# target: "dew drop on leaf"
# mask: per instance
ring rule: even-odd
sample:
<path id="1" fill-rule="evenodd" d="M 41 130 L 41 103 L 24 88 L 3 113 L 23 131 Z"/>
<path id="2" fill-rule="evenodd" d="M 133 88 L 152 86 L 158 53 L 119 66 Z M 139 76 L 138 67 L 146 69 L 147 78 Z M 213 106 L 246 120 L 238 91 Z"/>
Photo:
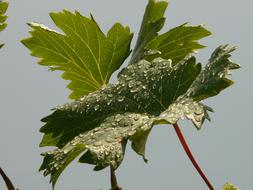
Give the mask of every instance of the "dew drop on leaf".
<path id="1" fill-rule="evenodd" d="M 96 141 L 94 144 L 94 146 L 101 146 L 102 144 L 102 142 L 100 141 Z"/>
<path id="2" fill-rule="evenodd" d="M 119 102 L 123 102 L 124 100 L 124 96 L 118 96 L 117 101 Z"/>
<path id="3" fill-rule="evenodd" d="M 96 111 L 101 107 L 98 105 L 96 105 L 94 108 L 95 112 Z"/>

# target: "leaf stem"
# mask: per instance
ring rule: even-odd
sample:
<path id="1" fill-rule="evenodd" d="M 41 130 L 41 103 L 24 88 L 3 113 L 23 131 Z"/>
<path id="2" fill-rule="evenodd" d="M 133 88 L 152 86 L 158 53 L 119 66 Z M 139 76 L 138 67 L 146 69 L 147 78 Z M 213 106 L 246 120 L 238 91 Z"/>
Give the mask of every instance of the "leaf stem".
<path id="1" fill-rule="evenodd" d="M 8 189 L 9 190 L 15 190 L 14 186 L 11 181 L 4 172 L 1 168 L 0 166 L 0 174 L 5 182 Z"/>
<path id="2" fill-rule="evenodd" d="M 205 182 L 208 187 L 210 190 L 214 190 L 214 188 L 211 184 L 206 176 L 203 172 L 194 158 L 192 153 L 191 152 L 190 148 L 189 148 L 183 135 L 178 124 L 176 123 L 174 124 L 173 125 L 173 126 L 181 143 L 181 144 L 183 147 L 188 157 L 191 161 L 193 165 L 198 172 L 199 174 Z"/>
<path id="3" fill-rule="evenodd" d="M 122 190 L 122 188 L 118 186 L 117 180 L 116 176 L 115 171 L 111 165 L 110 167 L 111 181 L 111 190 Z"/>

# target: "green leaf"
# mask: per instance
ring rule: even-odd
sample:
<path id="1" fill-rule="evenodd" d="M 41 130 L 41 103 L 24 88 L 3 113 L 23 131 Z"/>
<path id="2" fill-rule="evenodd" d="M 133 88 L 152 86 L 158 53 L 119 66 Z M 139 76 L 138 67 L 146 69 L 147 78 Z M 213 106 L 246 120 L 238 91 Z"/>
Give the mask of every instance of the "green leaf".
<path id="1" fill-rule="evenodd" d="M 239 188 L 238 188 L 234 185 L 230 183 L 226 183 L 223 187 L 223 190 L 239 190 Z"/>
<path id="2" fill-rule="evenodd" d="M 176 64 L 183 60 L 184 58 L 198 49 L 200 49 L 206 47 L 202 45 L 197 42 L 197 40 L 199 40 L 212 34 L 202 26 L 189 26 L 185 24 L 183 24 L 163 34 L 156 37 L 148 43 L 145 47 L 146 51 L 144 52 L 144 56 L 143 58 L 147 60 L 152 60 L 157 57 L 160 57 L 166 59 L 171 59 L 174 65 L 175 64 Z"/>
<path id="3" fill-rule="evenodd" d="M 135 47 L 133 51 L 132 57 L 130 61 L 130 65 L 136 63 L 141 60 L 145 51 L 145 47 L 148 42 L 158 35 L 157 32 L 159 32 L 162 28 L 164 24 L 165 20 L 164 15 L 166 9 L 168 5 L 168 1 L 166 0 L 149 0 L 149 2 L 146 8 L 145 12 L 141 26 L 138 37 Z"/>
<path id="4" fill-rule="evenodd" d="M 9 4 L 7 2 L 1 1 L 0 2 L 0 32 L 4 30 L 7 26 L 7 24 L 5 22 L 7 18 L 7 16 L 5 14 L 7 10 Z M 0 44 L 0 49 L 3 45 L 5 44 Z"/>
<path id="5" fill-rule="evenodd" d="M 40 146 L 58 146 L 56 150 L 43 154 L 45 157 L 41 169 L 45 175 L 51 174 L 51 182 L 55 185 L 58 177 L 67 165 L 77 156 L 84 152 L 79 161 L 83 163 L 87 163 L 95 165 L 94 170 L 99 170 L 111 165 L 116 169 L 122 161 L 125 153 L 125 147 L 128 140 L 132 141 L 132 148 L 146 160 L 145 153 L 145 145 L 149 134 L 153 126 L 157 124 L 164 123 L 174 124 L 180 119 L 186 118 L 192 121 L 196 128 L 200 129 L 205 119 L 210 120 L 208 113 L 211 109 L 199 101 L 204 98 L 195 98 L 202 94 L 206 94 L 205 98 L 213 95 L 213 91 L 217 91 L 217 84 L 226 79 L 228 69 L 235 69 L 237 65 L 224 58 L 228 58 L 232 49 L 226 46 L 222 46 L 216 49 L 205 68 L 201 71 L 201 64 L 196 62 L 195 57 L 190 57 L 175 65 L 169 60 L 157 58 L 150 62 L 143 60 L 135 64 L 130 65 L 122 71 L 117 84 L 109 84 L 73 102 L 64 105 L 55 109 L 53 113 L 41 120 L 46 124 L 41 128 L 41 132 L 45 133 Z M 217 76 L 214 84 L 212 78 L 201 81 L 206 69 L 215 72 Z M 201 85 L 210 86 L 207 91 L 198 90 Z M 217 68 L 217 63 L 219 63 L 219 72 L 216 72 Z"/>
<path id="6" fill-rule="evenodd" d="M 233 81 L 227 78 L 227 76 L 231 74 L 230 71 L 236 69 L 240 68 L 240 66 L 229 59 L 231 56 L 231 52 L 235 50 L 235 47 L 230 47 L 227 45 L 223 46 L 221 46 L 214 51 L 210 58 L 208 63 L 200 74 L 198 78 L 194 82 L 188 92 L 189 96 L 194 97 L 192 98 L 199 101 L 209 97 L 217 95 L 219 92 L 233 84 Z"/>
<path id="7" fill-rule="evenodd" d="M 50 181 L 54 187 L 58 178 L 62 172 L 67 166 L 70 163 L 81 153 L 85 150 L 86 147 L 82 144 L 75 144 L 75 146 L 67 147 L 65 149 L 61 150 L 60 149 L 58 150 L 48 152 L 41 155 L 45 156 L 44 160 L 39 170 L 40 171 L 45 170 L 44 173 L 45 176 L 51 173 L 51 179 Z"/>
<path id="8" fill-rule="evenodd" d="M 33 56 L 40 58 L 39 64 L 47 66 L 52 70 L 59 70 L 63 71 L 63 78 L 70 81 L 68 88 L 72 90 L 71 99 L 77 99 L 94 91 L 107 84 L 112 73 L 120 67 L 130 52 L 129 48 L 132 37 L 128 27 L 124 27 L 118 23 L 113 26 L 106 35 L 102 32 L 92 16 L 89 18 L 82 16 L 79 12 L 72 13 L 65 10 L 63 12 L 57 13 L 51 13 L 50 15 L 54 22 L 64 33 L 61 33 L 50 29 L 40 24 L 34 23 L 29 24 L 33 29 L 31 32 L 31 37 L 22 41 L 22 42 L 27 48 L 31 50 Z"/>
<path id="9" fill-rule="evenodd" d="M 212 34 L 211 32 L 205 29 L 202 25 L 196 26 L 189 26 L 185 24 L 179 26 L 174 28 L 163 34 L 159 35 L 157 34 L 162 28 L 166 19 L 163 16 L 168 4 L 167 0 L 161 1 L 150 0 L 147 6 L 142 23 L 138 38 L 133 53 L 130 64 L 136 63 L 142 59 L 147 59 L 145 60 L 151 61 L 156 58 L 160 57 L 164 59 L 172 59 L 173 64 L 177 64 L 190 54 L 197 50 L 206 47 L 196 42 L 199 40 Z"/>
<path id="10" fill-rule="evenodd" d="M 112 114 L 126 112 L 145 113 L 156 116 L 166 109 L 171 104 L 181 95 L 184 94 L 200 72 L 200 64 L 196 64 L 194 58 L 190 58 L 184 64 L 180 64 L 174 68 L 171 67 L 171 62 L 166 60 L 159 62 L 155 62 L 151 63 L 144 60 L 127 68 L 122 74 L 117 84 L 110 84 L 74 102 L 61 106 L 51 115 L 41 120 L 47 123 L 41 128 L 41 132 L 46 134 L 42 141 L 41 146 L 56 146 L 61 147 L 63 146 L 81 132 L 89 131 L 99 125 L 104 119 Z"/>

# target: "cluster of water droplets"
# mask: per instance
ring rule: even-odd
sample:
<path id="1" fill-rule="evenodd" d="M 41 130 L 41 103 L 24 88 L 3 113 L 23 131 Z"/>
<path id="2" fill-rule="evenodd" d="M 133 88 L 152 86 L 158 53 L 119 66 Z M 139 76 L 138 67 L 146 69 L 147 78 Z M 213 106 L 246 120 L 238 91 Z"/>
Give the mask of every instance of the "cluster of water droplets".
<path id="1" fill-rule="evenodd" d="M 66 104 L 57 108 L 58 110 L 67 111 L 71 111 L 76 112 L 80 114 L 87 115 L 93 114 L 97 111 L 98 115 L 102 112 L 113 113 L 111 112 L 139 110 L 145 111 L 145 107 L 148 107 L 148 104 L 152 103 L 157 104 L 154 95 L 162 91 L 161 81 L 165 75 L 168 75 L 172 67 L 172 63 L 171 60 L 165 60 L 161 58 L 157 58 L 150 62 L 143 60 L 136 64 L 128 66 L 120 76 L 118 84 L 110 84 L 88 95 L 83 97 L 78 100 L 71 103 Z"/>
<path id="2" fill-rule="evenodd" d="M 54 130 L 53 125 L 58 125 L 59 123 L 63 123 L 67 113 L 68 120 L 73 119 L 72 133 L 71 134 L 76 136 L 84 131 L 82 138 L 78 139 L 73 139 L 74 147 L 77 142 L 76 140 L 81 140 L 81 144 L 84 144 L 93 147 L 94 152 L 98 153 L 100 149 L 92 143 L 96 142 L 100 143 L 98 139 L 102 139 L 101 144 L 112 143 L 109 139 L 111 136 L 107 134 L 113 134 L 112 139 L 125 137 L 134 134 L 136 130 L 128 130 L 132 123 L 127 124 L 127 122 L 135 122 L 131 119 L 124 120 L 124 125 L 116 123 L 120 119 L 116 117 L 120 113 L 129 112 L 142 114 L 145 113 L 155 116 L 159 116 L 161 112 L 165 110 L 160 99 L 164 94 L 162 94 L 163 88 L 169 88 L 164 81 L 170 80 L 173 81 L 173 76 L 176 75 L 178 69 L 180 69 L 180 64 L 173 66 L 171 60 L 165 60 L 161 58 L 157 58 L 150 62 L 143 60 L 136 64 L 128 66 L 122 73 L 117 84 L 110 84 L 103 87 L 98 90 L 71 103 L 69 103 L 57 108 L 55 118 L 53 114 L 49 120 L 48 133 Z M 57 133 L 55 138 L 60 138 L 64 140 L 66 133 Z M 113 117 L 115 117 L 109 124 L 106 124 L 108 120 Z M 66 140 L 62 145 L 70 145 Z M 171 113 L 169 116 L 172 123 L 173 117 Z M 181 111 L 177 119 L 182 116 Z M 60 118 L 59 114 L 66 114 Z M 125 126 L 125 128 L 119 128 L 119 126 Z M 125 116 L 124 114 L 120 114 L 121 117 Z M 174 110 L 173 105 L 170 109 Z M 185 107 L 181 108 L 179 109 L 186 109 Z M 57 126 L 59 130 L 61 126 Z M 78 125 L 73 125 L 78 122 Z M 62 131 L 66 130 L 64 127 Z M 118 137 L 115 133 L 118 133 Z M 107 155 L 104 152 L 103 155 Z M 129 117 L 134 117 L 130 115 Z"/>
<path id="3" fill-rule="evenodd" d="M 168 109 L 162 113 L 159 117 L 159 118 L 167 121 L 172 124 L 175 124 L 179 119 L 183 119 L 186 118 L 192 121 L 197 128 L 198 129 L 200 129 L 203 123 L 206 118 L 209 119 L 209 117 L 206 110 L 206 106 L 189 98 L 186 98 L 182 96 L 183 97 L 179 97 L 177 101 L 176 101 L 168 107 Z"/>
<path id="4" fill-rule="evenodd" d="M 123 114 L 117 114 L 106 119 L 104 121 L 100 126 L 94 129 L 84 133 L 82 133 L 77 136 L 63 147 L 63 148 L 50 151 L 44 154 L 44 156 L 48 156 L 51 158 L 47 168 L 44 172 L 44 175 L 47 175 L 60 169 L 61 168 L 66 166 L 69 156 L 70 158 L 73 152 L 74 155 L 78 151 L 83 152 L 81 151 L 87 150 L 86 151 L 80 160 L 86 163 L 91 163 L 102 169 L 110 165 L 117 169 L 123 159 L 126 142 L 129 137 L 135 134 L 138 129 L 144 131 L 149 130 L 152 124 L 150 117 L 144 114 L 125 113 Z M 89 159 L 91 154 L 92 160 Z M 88 158 L 85 157 L 87 153 Z"/>
<path id="5" fill-rule="evenodd" d="M 202 94 L 200 93 L 204 94 L 207 90 L 214 90 L 215 84 L 217 84 L 229 74 L 231 69 L 237 69 L 241 67 L 238 64 L 234 63 L 228 58 L 231 56 L 230 53 L 236 49 L 233 47 L 228 47 L 226 44 L 225 46 L 221 46 L 216 49 L 213 53 L 209 61 L 205 67 L 194 82 L 188 92 L 188 96 L 196 96 Z"/>

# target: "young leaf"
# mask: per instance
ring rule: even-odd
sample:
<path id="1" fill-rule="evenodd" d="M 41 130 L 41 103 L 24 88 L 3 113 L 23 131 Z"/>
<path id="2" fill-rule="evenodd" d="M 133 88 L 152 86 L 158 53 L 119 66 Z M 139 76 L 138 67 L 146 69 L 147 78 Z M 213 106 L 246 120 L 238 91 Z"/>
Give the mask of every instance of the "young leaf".
<path id="1" fill-rule="evenodd" d="M 235 185 L 228 183 L 227 183 L 223 186 L 223 190 L 239 190 Z"/>
<path id="2" fill-rule="evenodd" d="M 79 12 L 72 13 L 65 10 L 63 12 L 57 13 L 51 13 L 50 15 L 54 22 L 64 33 L 64 34 L 50 29 L 40 24 L 34 23 L 28 24 L 34 29 L 29 33 L 33 36 L 22 41 L 23 44 L 32 51 L 32 55 L 42 59 L 38 62 L 42 65 L 48 66 L 52 70 L 60 70 L 64 72 L 62 76 L 65 79 L 71 81 L 67 87 L 73 91 L 69 98 L 77 99 L 94 91 L 107 84 L 112 73 L 119 68 L 129 54 L 130 52 L 130 44 L 132 37 L 128 27 L 124 27 L 118 23 L 113 26 L 106 35 L 102 32 L 92 16 L 89 18 L 82 16 Z"/>
<path id="3" fill-rule="evenodd" d="M 198 49 L 200 49 L 206 47 L 202 45 L 197 42 L 197 40 L 199 40 L 212 34 L 202 26 L 189 26 L 185 24 L 183 24 L 163 34 L 156 37 L 148 43 L 145 47 L 144 57 L 143 58 L 147 60 L 152 60 L 157 57 L 160 57 L 166 59 L 171 59 L 174 65 L 178 63 L 182 60 L 188 55 Z"/>
<path id="4" fill-rule="evenodd" d="M 141 26 L 138 37 L 135 47 L 133 51 L 132 57 L 130 61 L 130 64 L 136 63 L 140 60 L 141 60 L 144 53 L 146 44 L 159 34 L 156 34 L 161 30 L 163 26 L 165 21 L 164 14 L 166 9 L 168 5 L 168 0 L 149 0 L 149 2 L 146 8 L 145 12 Z"/>
<path id="5" fill-rule="evenodd" d="M 5 22 L 7 18 L 7 16 L 5 14 L 7 10 L 9 4 L 7 2 L 1 1 L 0 2 L 0 32 L 4 30 L 7 26 L 7 24 Z M 5 44 L 0 44 L 0 49 L 3 45 Z"/>
<path id="6" fill-rule="evenodd" d="M 187 56 L 197 50 L 206 47 L 196 42 L 199 40 L 212 34 L 202 26 L 189 26 L 185 24 L 179 26 L 174 28 L 163 34 L 159 35 L 157 34 L 162 28 L 164 24 L 165 19 L 163 16 L 168 4 L 167 0 L 160 1 L 150 0 L 147 6 L 142 23 L 138 38 L 133 53 L 130 64 L 137 63 L 139 60 L 144 59 L 151 61 L 156 58 L 160 57 L 164 59 L 171 59 L 174 65 L 183 60 Z"/>
<path id="7" fill-rule="evenodd" d="M 111 165 L 115 170 L 123 159 L 127 140 L 131 140 L 133 149 L 145 159 L 145 143 L 154 124 L 165 123 L 175 124 L 179 119 L 186 118 L 192 121 L 199 130 L 205 119 L 210 119 L 207 112 L 213 110 L 198 101 L 203 100 L 196 97 L 196 93 L 200 96 L 206 98 L 213 95 L 213 91 L 218 92 L 228 86 L 219 86 L 226 78 L 229 69 L 234 69 L 239 66 L 231 62 L 228 58 L 232 49 L 226 46 L 221 46 L 215 50 L 206 68 L 201 71 L 201 64 L 197 64 L 195 57 L 191 57 L 174 66 L 171 61 L 158 58 L 150 62 L 144 60 L 140 61 L 136 64 L 129 65 L 121 74 L 117 84 L 110 84 L 75 101 L 57 108 L 52 114 L 42 120 L 46 124 L 41 128 L 41 132 L 45 133 L 40 146 L 58 146 L 56 150 L 43 154 L 45 157 L 41 168 L 45 175 L 51 174 L 51 182 L 55 185 L 57 179 L 66 166 L 77 156 L 84 152 L 79 161 L 85 163 L 94 164 L 97 171 Z M 203 76 L 209 72 L 215 72 L 217 76 L 214 81 L 212 77 L 202 81 Z M 200 85 L 211 86 L 205 91 L 201 90 Z M 219 72 L 217 72 L 217 63 L 219 63 Z"/>

